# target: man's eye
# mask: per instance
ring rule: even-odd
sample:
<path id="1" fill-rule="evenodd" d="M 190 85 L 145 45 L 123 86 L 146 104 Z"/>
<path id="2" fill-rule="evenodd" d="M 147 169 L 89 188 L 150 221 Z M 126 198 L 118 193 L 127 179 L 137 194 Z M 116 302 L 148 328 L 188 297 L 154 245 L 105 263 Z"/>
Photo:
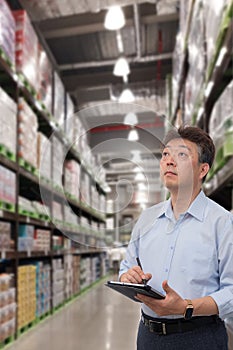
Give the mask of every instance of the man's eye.
<path id="1" fill-rule="evenodd" d="M 181 152 L 178 154 L 179 158 L 187 158 L 188 156 L 186 153 L 182 152 Z"/>
<path id="2" fill-rule="evenodd" d="M 163 152 L 162 155 L 163 159 L 164 158 L 168 156 L 168 152 Z"/>

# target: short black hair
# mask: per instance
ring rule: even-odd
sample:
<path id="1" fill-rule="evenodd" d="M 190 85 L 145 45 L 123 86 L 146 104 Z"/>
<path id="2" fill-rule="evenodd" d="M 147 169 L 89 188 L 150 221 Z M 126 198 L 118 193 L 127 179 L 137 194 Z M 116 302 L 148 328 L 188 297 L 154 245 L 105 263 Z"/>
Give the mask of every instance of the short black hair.
<path id="1" fill-rule="evenodd" d="M 198 148 L 198 156 L 199 163 L 208 163 L 210 169 L 214 161 L 215 155 L 215 147 L 213 141 L 207 132 L 206 132 L 202 129 L 198 127 L 188 126 L 182 126 L 177 129 L 175 128 L 170 130 L 165 137 L 163 143 L 163 149 L 167 144 L 168 142 L 176 138 L 180 138 L 188 140 L 196 144 Z M 203 181 L 206 180 L 204 176 Z"/>

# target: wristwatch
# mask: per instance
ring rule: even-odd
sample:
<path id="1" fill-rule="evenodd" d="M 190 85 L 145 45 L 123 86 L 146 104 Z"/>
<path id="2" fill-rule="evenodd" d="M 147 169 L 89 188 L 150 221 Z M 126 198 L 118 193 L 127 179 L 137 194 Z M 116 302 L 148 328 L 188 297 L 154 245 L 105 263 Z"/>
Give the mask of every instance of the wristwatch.
<path id="1" fill-rule="evenodd" d="M 188 303 L 185 310 L 184 315 L 183 315 L 185 320 L 190 320 L 192 317 L 194 308 L 191 300 L 189 299 L 185 299 Z"/>

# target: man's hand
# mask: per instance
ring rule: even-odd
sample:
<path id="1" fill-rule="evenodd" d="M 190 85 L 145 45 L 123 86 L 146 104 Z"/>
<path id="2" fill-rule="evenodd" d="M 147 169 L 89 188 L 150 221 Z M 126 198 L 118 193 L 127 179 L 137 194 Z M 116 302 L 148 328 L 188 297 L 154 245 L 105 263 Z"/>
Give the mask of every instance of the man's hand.
<path id="1" fill-rule="evenodd" d="M 145 296 L 141 294 L 137 294 L 137 299 L 144 303 L 146 305 L 153 311 L 160 316 L 177 315 L 183 315 L 184 312 L 187 305 L 187 302 L 179 296 L 179 294 L 174 291 L 168 284 L 166 280 L 162 284 L 163 289 L 166 293 L 166 297 L 162 300 L 158 300 L 151 297 Z"/>
<path id="2" fill-rule="evenodd" d="M 134 266 L 125 273 L 122 274 L 120 278 L 121 283 L 122 282 L 135 283 L 142 283 L 142 280 L 147 280 L 148 282 L 151 278 L 153 276 L 149 273 L 144 273 L 139 266 Z"/>

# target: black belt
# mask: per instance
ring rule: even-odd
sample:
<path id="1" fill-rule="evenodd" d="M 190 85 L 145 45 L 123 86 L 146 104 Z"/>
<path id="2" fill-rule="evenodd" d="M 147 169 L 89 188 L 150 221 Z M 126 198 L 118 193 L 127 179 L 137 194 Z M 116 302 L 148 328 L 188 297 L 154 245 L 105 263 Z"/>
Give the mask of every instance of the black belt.
<path id="1" fill-rule="evenodd" d="M 153 332 L 159 335 L 166 335 L 174 333 L 180 333 L 194 330 L 201 327 L 205 325 L 221 322 L 220 318 L 216 315 L 208 316 L 198 316 L 194 317 L 190 320 L 185 320 L 184 318 L 172 319 L 166 319 L 152 318 L 142 313 L 141 320 L 145 326 L 149 328 L 150 332 Z"/>

